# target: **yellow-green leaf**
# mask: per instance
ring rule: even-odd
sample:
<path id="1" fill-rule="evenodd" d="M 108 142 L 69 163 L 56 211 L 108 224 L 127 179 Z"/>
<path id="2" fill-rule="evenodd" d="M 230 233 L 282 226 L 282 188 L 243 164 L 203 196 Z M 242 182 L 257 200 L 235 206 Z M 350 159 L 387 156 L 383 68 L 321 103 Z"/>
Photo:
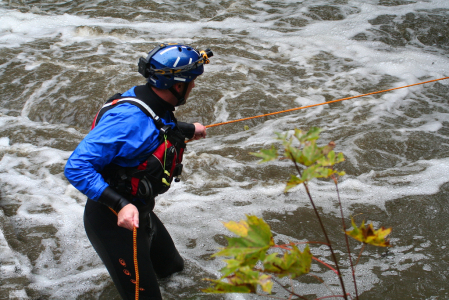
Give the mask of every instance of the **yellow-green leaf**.
<path id="1" fill-rule="evenodd" d="M 264 271 L 276 274 L 280 277 L 290 276 L 291 278 L 295 278 L 300 276 L 300 275 L 309 273 L 311 265 L 312 257 L 308 244 L 302 253 L 293 243 L 291 252 L 286 252 L 283 256 L 279 256 L 276 252 L 265 257 L 264 264 Z"/>
<path id="2" fill-rule="evenodd" d="M 260 273 L 260 272 L 252 270 L 249 266 L 244 266 L 232 275 L 230 276 L 223 277 L 219 280 L 214 280 L 206 279 L 212 282 L 215 286 L 202 291 L 209 293 L 256 293 L 258 284 L 262 289 L 262 290 L 268 293 L 271 293 L 273 283 L 270 275 Z M 224 283 L 223 279 L 228 280 Z"/>
<path id="3" fill-rule="evenodd" d="M 251 216 L 247 215 L 247 220 L 242 220 L 238 223 L 233 221 L 223 224 L 230 230 L 241 237 L 227 237 L 228 242 L 228 246 L 211 256 L 226 256 L 234 258 L 227 261 L 228 265 L 221 270 L 224 274 L 228 275 L 242 267 L 247 266 L 254 266 L 259 260 L 263 260 L 266 256 L 266 252 L 274 243 L 270 227 L 262 219 L 255 216 Z"/>
<path id="4" fill-rule="evenodd" d="M 298 129 L 295 129 L 295 133 L 294 135 L 296 138 L 300 143 L 304 143 L 307 141 L 311 141 L 319 139 L 319 135 L 321 131 L 321 129 L 317 127 L 312 127 L 309 131 L 305 133 L 302 131 Z"/>
<path id="5" fill-rule="evenodd" d="M 209 293 L 251 293 L 251 288 L 253 287 L 249 287 L 245 285 L 236 285 L 218 280 L 216 280 L 206 279 L 206 280 L 210 281 L 215 285 L 206 289 L 202 289 L 202 292 Z"/>
<path id="6" fill-rule="evenodd" d="M 385 238 L 391 233 L 392 228 L 386 228 L 382 227 L 375 231 L 371 222 L 368 226 L 365 226 L 364 220 L 360 226 L 361 227 L 357 227 L 352 217 L 351 221 L 353 229 L 345 232 L 348 235 L 361 242 L 372 245 L 376 246 L 385 247 L 391 246 L 388 239 Z"/>
<path id="7" fill-rule="evenodd" d="M 254 156 L 262 158 L 262 160 L 258 163 L 261 163 L 271 161 L 277 159 L 278 155 L 277 149 L 276 149 L 273 144 L 272 147 L 269 149 L 262 149 L 258 152 L 251 152 L 250 154 Z"/>
<path id="8" fill-rule="evenodd" d="M 302 180 L 296 176 L 295 175 L 291 175 L 290 179 L 287 183 L 286 187 L 284 191 L 286 192 L 292 188 L 293 188 L 300 184 L 304 182 L 303 180 Z"/>
<path id="9" fill-rule="evenodd" d="M 246 237 L 248 234 L 248 226 L 247 222 L 243 221 L 238 222 L 232 221 L 228 222 L 223 222 L 224 226 L 230 231 L 242 237 Z"/>

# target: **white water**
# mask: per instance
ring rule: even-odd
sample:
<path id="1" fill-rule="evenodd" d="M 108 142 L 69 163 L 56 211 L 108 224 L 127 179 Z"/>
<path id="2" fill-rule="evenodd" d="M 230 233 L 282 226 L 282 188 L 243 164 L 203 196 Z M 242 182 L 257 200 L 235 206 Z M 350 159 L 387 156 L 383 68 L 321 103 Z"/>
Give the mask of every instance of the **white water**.
<path id="1" fill-rule="evenodd" d="M 94 112 L 107 97 L 142 82 L 135 69 L 137 60 L 159 42 L 182 42 L 211 48 L 215 55 L 187 105 L 179 110 L 179 119 L 210 124 L 419 82 L 449 76 L 448 48 L 418 44 L 416 39 L 403 46 L 392 46 L 376 40 L 355 40 L 353 36 L 376 27 L 367 21 L 380 16 L 394 14 L 397 21 L 411 12 L 435 9 L 448 18 L 449 2 L 433 0 L 394 6 L 382 6 L 376 1 L 352 1 L 338 6 L 345 15 L 345 19 L 329 21 L 308 18 L 306 26 L 276 24 L 284 19 L 296 20 L 304 17 L 316 5 L 335 4 L 328 1 L 282 1 L 278 6 L 263 1 L 252 1 L 250 5 L 234 3 L 215 10 L 211 16 L 200 11 L 210 6 L 219 7 L 218 1 L 194 2 L 193 21 L 174 18 L 168 21 L 142 16 L 126 18 L 127 7 L 121 6 L 124 18 L 61 10 L 51 11 L 47 6 L 0 3 L 0 51 L 5 54 L 0 63 L 0 77 L 5 96 L 0 101 L 0 187 L 0 221 L 0 276 L 7 279 L 22 278 L 24 287 L 52 299 L 74 299 L 87 293 L 95 298 L 110 284 L 107 273 L 85 236 L 82 220 L 85 197 L 68 184 L 62 172 L 66 159 L 87 131 Z M 448 98 L 428 91 L 431 85 L 423 85 L 374 96 L 346 101 L 337 106 L 324 106 L 251 122 L 249 130 L 243 132 L 243 124 L 209 130 L 208 139 L 189 143 L 182 182 L 157 199 L 155 211 L 165 224 L 188 264 L 188 270 L 175 276 L 162 289 L 179 293 L 199 283 L 191 277 L 200 270 L 206 278 L 217 274 L 223 263 L 206 258 L 222 246 L 212 237 L 227 233 L 220 221 L 239 220 L 250 214 L 272 213 L 290 215 L 299 207 L 309 206 L 301 187 L 286 195 L 282 192 L 289 173 L 281 169 L 290 166 L 286 162 L 261 165 L 247 153 L 273 144 L 274 132 L 317 126 L 324 128 L 323 143 L 333 138 L 348 160 L 348 175 L 341 179 L 340 190 L 346 216 L 358 212 L 352 204 L 371 205 L 385 211 L 388 203 L 401 198 L 434 195 L 448 182 L 449 162 L 447 155 Z M 428 236 L 413 235 L 418 246 L 401 244 L 401 235 L 393 235 L 395 256 L 386 261 L 379 258 L 375 251 L 358 269 L 361 273 L 359 291 L 368 291 L 381 282 L 421 262 L 424 271 L 433 270 L 427 260 L 439 260 L 426 252 L 431 243 Z M 325 182 L 311 183 L 311 189 L 324 214 L 337 215 L 333 185 Z M 17 287 L 8 292 L 12 299 L 31 297 L 28 289 Z M 315 292 L 319 296 L 329 295 L 327 290 L 314 284 L 301 284 L 301 288 Z M 18 246 L 11 247 L 5 235 L 17 234 Z M 278 233 L 276 240 L 297 240 L 299 238 Z M 28 256 L 23 252 L 29 241 L 36 250 Z M 320 272 L 320 276 L 333 281 L 332 272 Z M 255 299 L 247 296 L 228 295 L 228 299 Z M 174 9 L 178 4 L 159 0 Z M 325 249 L 318 248 L 314 255 L 325 254 Z M 215 19 L 226 14 L 236 14 L 221 20 Z M 439 82 L 448 89 L 448 80 Z M 382 270 L 382 279 L 374 270 Z M 178 8 L 181 16 L 189 14 Z"/>

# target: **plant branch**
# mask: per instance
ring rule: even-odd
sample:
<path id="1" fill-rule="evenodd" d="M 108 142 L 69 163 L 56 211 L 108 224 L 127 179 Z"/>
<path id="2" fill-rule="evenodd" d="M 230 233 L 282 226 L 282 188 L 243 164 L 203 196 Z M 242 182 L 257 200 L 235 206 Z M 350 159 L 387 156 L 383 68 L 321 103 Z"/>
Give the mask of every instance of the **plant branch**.
<path id="1" fill-rule="evenodd" d="M 294 245 L 309 244 L 320 244 L 329 246 L 328 245 L 328 244 L 324 242 L 312 241 L 307 241 L 303 242 L 292 242 L 287 244 L 275 245 L 271 246 L 271 248 L 279 248 L 286 247 L 287 245 L 296 244 Z M 287 249 L 290 250 L 292 249 Z"/>
<path id="2" fill-rule="evenodd" d="M 355 271 L 352 259 L 348 236 L 346 233 L 346 229 L 347 230 L 344 217 L 341 200 L 338 187 L 338 180 L 334 173 L 332 176 L 333 181 L 334 181 L 337 194 L 337 196 L 339 204 L 343 229 L 345 233 L 345 240 L 347 248 L 349 260 L 352 272 L 353 281 L 355 290 L 356 299 L 359 299 L 357 285 L 355 275 Z"/>
<path id="3" fill-rule="evenodd" d="M 277 296 L 268 295 L 264 294 L 256 293 L 256 295 L 262 296 L 270 298 L 275 299 L 285 300 L 285 298 L 275 297 Z"/>
<path id="4" fill-rule="evenodd" d="M 334 295 L 326 296 L 314 299 L 317 300 L 329 298 L 341 297 L 346 299 L 347 298 L 347 294 L 345 295 Z"/>
<path id="5" fill-rule="evenodd" d="M 326 282 L 317 276 L 313 274 L 309 274 L 311 273 L 307 274 L 315 278 L 316 279 L 325 286 L 328 291 L 332 294 L 333 292 L 329 286 L 330 285 L 326 284 Z"/>
<path id="6" fill-rule="evenodd" d="M 361 255 L 365 248 L 366 244 L 364 243 L 361 250 L 359 254 L 356 262 L 355 265 L 357 265 L 361 256 Z"/>
<path id="7" fill-rule="evenodd" d="M 328 264 L 317 258 L 312 256 L 312 259 L 322 264 L 330 269 L 336 273 L 336 275 L 338 275 L 338 271 L 334 268 Z"/>
<path id="8" fill-rule="evenodd" d="M 292 291 L 289 290 L 289 289 L 284 286 L 278 281 L 273 277 L 271 279 L 276 283 L 281 286 L 281 287 L 292 295 L 299 297 L 297 298 L 308 300 L 308 299 L 303 296 L 297 294 Z"/>
<path id="9" fill-rule="evenodd" d="M 293 243 L 293 242 L 288 244 L 274 245 L 269 248 L 279 248 L 285 250 L 291 251 L 292 249 L 293 248 L 289 248 L 288 245 L 292 245 L 292 244 L 296 245 L 305 244 L 320 244 L 329 246 L 327 245 L 329 244 L 322 242 L 311 242 L 308 241 L 304 242 L 297 242 Z"/>
<path id="10" fill-rule="evenodd" d="M 336 266 L 336 268 L 338 272 L 338 276 L 342 289 L 344 297 L 347 300 L 346 291 L 343 279 L 336 256 L 326 230 L 316 207 L 312 197 L 308 188 L 308 186 L 306 182 L 303 183 L 303 184 L 310 201 L 320 225 L 331 253 L 333 259 Z M 301 177 L 302 177 L 302 173 L 296 161 L 293 161 L 296 169 Z"/>

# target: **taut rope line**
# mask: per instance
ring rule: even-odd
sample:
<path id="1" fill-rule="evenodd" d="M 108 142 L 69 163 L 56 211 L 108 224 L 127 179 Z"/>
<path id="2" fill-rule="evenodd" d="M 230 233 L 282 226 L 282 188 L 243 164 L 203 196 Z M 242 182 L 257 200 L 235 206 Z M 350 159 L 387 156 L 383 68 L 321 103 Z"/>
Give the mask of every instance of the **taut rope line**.
<path id="1" fill-rule="evenodd" d="M 391 91 L 405 88 L 424 84 L 442 80 L 449 79 L 449 77 L 442 77 L 444 78 L 435 79 L 408 85 L 389 89 L 368 93 L 355 96 L 348 97 L 321 103 L 304 106 L 285 110 L 281 111 L 264 114 L 240 119 L 223 122 L 214 124 L 207 125 L 204 127 L 209 128 L 219 126 L 232 123 L 253 119 L 263 117 L 284 113 L 303 109 L 308 108 L 314 107 L 322 105 L 334 103 L 342 101 L 361 97 L 371 95 L 387 92 Z"/>

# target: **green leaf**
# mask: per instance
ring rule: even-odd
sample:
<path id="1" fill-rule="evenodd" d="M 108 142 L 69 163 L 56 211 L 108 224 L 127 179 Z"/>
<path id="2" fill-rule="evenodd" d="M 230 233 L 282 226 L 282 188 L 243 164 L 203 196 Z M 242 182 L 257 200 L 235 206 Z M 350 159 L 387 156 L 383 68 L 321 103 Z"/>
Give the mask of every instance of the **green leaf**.
<path id="1" fill-rule="evenodd" d="M 331 169 L 329 168 L 322 167 L 319 165 L 312 165 L 303 171 L 301 179 L 304 182 L 312 180 L 314 178 L 326 178 L 332 175 L 335 172 Z"/>
<path id="2" fill-rule="evenodd" d="M 302 150 L 295 147 L 290 144 L 291 145 L 285 146 L 285 156 L 291 160 L 297 162 L 299 162 L 300 161 L 302 156 Z"/>
<path id="3" fill-rule="evenodd" d="M 228 264 L 219 271 L 221 272 L 223 277 L 229 276 L 231 274 L 238 270 L 242 265 L 242 260 L 232 259 L 228 259 L 230 260 L 223 260 Z"/>
<path id="4" fill-rule="evenodd" d="M 321 129 L 317 127 L 313 127 L 306 133 L 298 129 L 295 129 L 295 131 L 294 135 L 298 141 L 302 144 L 303 144 L 307 141 L 313 141 L 319 139 L 319 135 L 321 131 Z"/>
<path id="5" fill-rule="evenodd" d="M 293 243 L 291 252 L 286 252 L 282 257 L 278 253 L 274 253 L 267 256 L 266 257 L 263 263 L 264 265 L 264 271 L 267 272 L 273 273 L 282 278 L 282 277 L 289 276 L 293 279 L 301 275 L 309 273 L 311 265 L 312 257 L 308 244 L 302 253 Z"/>
<path id="6" fill-rule="evenodd" d="M 271 276 L 264 274 L 259 277 L 258 283 L 261 287 L 264 292 L 271 294 L 271 292 L 273 285 L 273 281 L 271 280 Z"/>
<path id="7" fill-rule="evenodd" d="M 280 133 L 276 132 L 274 133 L 278 136 L 275 138 L 281 141 L 286 141 L 288 137 L 288 133 Z"/>
<path id="8" fill-rule="evenodd" d="M 230 231 L 242 237 L 246 237 L 248 234 L 248 229 L 249 227 L 247 222 L 243 221 L 236 222 L 234 221 L 230 221 L 226 223 L 223 223 L 226 228 Z"/>
<path id="9" fill-rule="evenodd" d="M 226 256 L 234 258 L 227 261 L 227 266 L 222 269 L 222 272 L 228 275 L 244 266 L 254 266 L 259 260 L 263 260 L 266 255 L 266 251 L 274 244 L 270 227 L 262 219 L 255 216 L 251 216 L 247 215 L 247 221 L 242 220 L 239 222 L 231 221 L 223 224 L 227 229 L 236 234 L 240 237 L 227 237 L 228 242 L 228 246 L 222 249 L 211 256 Z"/>
<path id="10" fill-rule="evenodd" d="M 344 157 L 343 153 L 339 152 L 341 153 L 338 153 L 335 163 L 339 163 L 345 160 Z"/>
<path id="11" fill-rule="evenodd" d="M 242 293 L 256 293 L 258 284 L 259 284 L 264 292 L 271 293 L 273 283 L 271 280 L 271 276 L 252 270 L 249 266 L 243 267 L 237 272 L 230 276 L 223 277 L 219 280 L 208 280 L 215 284 L 215 286 L 210 288 L 202 291 L 209 293 L 231 293 L 235 292 Z M 228 281 L 227 283 L 222 281 L 224 278 Z"/>
<path id="12" fill-rule="evenodd" d="M 258 152 L 251 152 L 250 154 L 254 156 L 262 158 L 262 159 L 259 163 L 267 162 L 270 161 L 274 160 L 278 158 L 278 154 L 277 150 L 273 144 L 272 147 L 269 149 L 262 149 Z"/>
<path id="13" fill-rule="evenodd" d="M 353 229 L 345 232 L 348 235 L 359 241 L 364 243 L 382 247 L 390 247 L 389 239 L 385 238 L 391 233 L 392 228 L 386 228 L 382 227 L 375 231 L 371 222 L 366 228 L 364 220 L 358 228 L 354 221 L 351 217 L 351 222 Z"/>
<path id="14" fill-rule="evenodd" d="M 344 161 L 344 157 L 342 153 L 339 153 L 337 156 L 333 150 L 317 160 L 317 164 L 319 164 L 322 166 L 329 167 L 334 166 L 334 165 L 343 161 Z"/>
<path id="15" fill-rule="evenodd" d="M 291 175 L 290 179 L 287 183 L 286 187 L 284 191 L 286 192 L 292 188 L 293 188 L 300 184 L 304 182 L 303 180 L 294 175 Z"/>
<path id="16" fill-rule="evenodd" d="M 323 155 L 320 148 L 317 146 L 315 141 L 312 141 L 307 143 L 304 147 L 302 151 L 304 159 L 304 161 L 302 162 L 305 166 L 309 166 L 315 163 L 318 159 L 322 157 Z"/>
<path id="17" fill-rule="evenodd" d="M 236 285 L 218 280 L 215 280 L 207 279 L 206 280 L 210 281 L 215 285 L 206 289 L 202 289 L 202 292 L 209 293 L 251 293 L 251 287 L 249 287 L 245 285 Z"/>

